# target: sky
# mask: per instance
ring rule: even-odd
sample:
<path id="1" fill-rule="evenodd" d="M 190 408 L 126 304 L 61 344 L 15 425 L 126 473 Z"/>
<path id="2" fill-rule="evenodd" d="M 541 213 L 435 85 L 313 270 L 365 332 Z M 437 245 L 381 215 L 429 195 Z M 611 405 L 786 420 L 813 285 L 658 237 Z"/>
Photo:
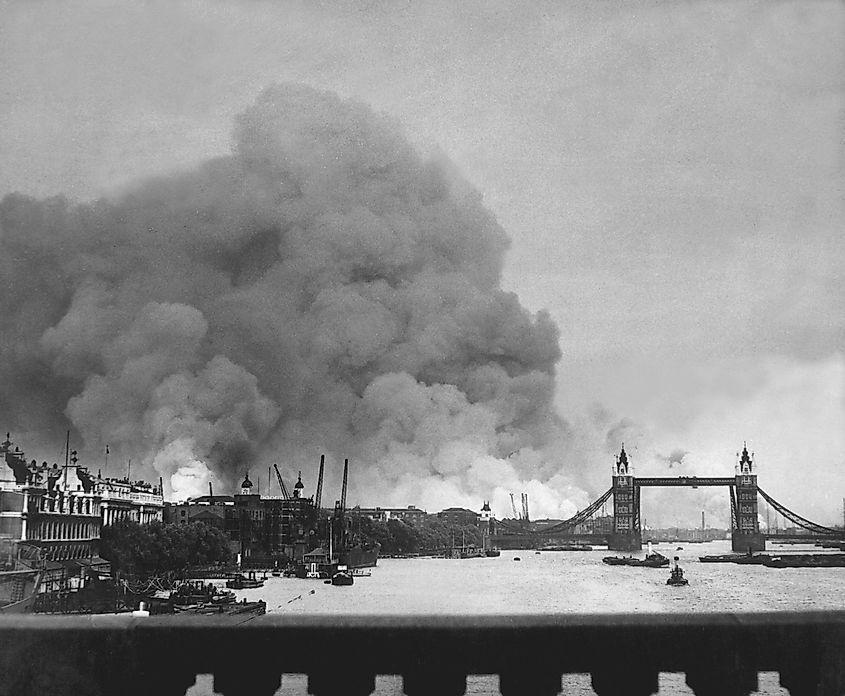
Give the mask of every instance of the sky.
<path id="1" fill-rule="evenodd" d="M 60 194 L 81 201 L 120 194 L 145 177 L 192 169 L 205 160 L 232 152 L 233 120 L 271 83 L 299 83 L 356 100 L 397 121 L 414 147 L 425 156 L 446 159 L 471 183 L 511 239 L 501 283 L 532 311 L 547 309 L 560 331 L 554 402 L 573 434 L 566 466 L 579 466 L 589 494 L 606 490 L 613 454 L 624 440 L 638 474 L 729 475 L 744 441 L 756 452 L 761 487 L 801 514 L 824 523 L 841 522 L 845 495 L 845 322 L 844 225 L 845 5 L 830 0 L 791 2 L 531 2 L 179 2 L 0 2 L 0 195 L 15 191 L 38 197 Z M 667 524 L 693 521 L 709 502 L 691 492 L 685 506 L 657 498 L 645 515 Z"/>

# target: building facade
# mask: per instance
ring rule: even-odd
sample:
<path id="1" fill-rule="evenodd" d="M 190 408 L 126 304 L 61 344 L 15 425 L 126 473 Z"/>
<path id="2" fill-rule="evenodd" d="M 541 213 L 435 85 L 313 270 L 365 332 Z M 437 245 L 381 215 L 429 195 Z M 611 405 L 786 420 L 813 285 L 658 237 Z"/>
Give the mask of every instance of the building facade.
<path id="1" fill-rule="evenodd" d="M 471 526 L 478 525 L 481 518 L 480 513 L 464 508 L 456 507 L 452 507 L 436 513 L 437 518 L 442 520 L 447 523 L 462 526 Z"/>
<path id="2" fill-rule="evenodd" d="M 404 508 L 384 508 L 380 507 L 370 508 L 366 508 L 356 507 L 351 510 L 351 514 L 369 518 L 376 521 L 388 522 L 391 519 L 397 519 L 404 523 L 412 526 L 417 525 L 424 521 L 428 516 L 427 512 L 412 505 Z"/>
<path id="3" fill-rule="evenodd" d="M 236 521 L 235 500 L 233 495 L 211 495 L 191 498 L 186 501 L 176 503 L 164 502 L 163 521 L 170 524 L 186 524 L 192 522 L 201 522 L 225 531 L 236 527 Z"/>
<path id="4" fill-rule="evenodd" d="M 75 451 L 69 452 L 64 465 L 27 460 L 23 451 L 12 443 L 8 432 L 0 447 L 0 541 L 22 547 L 25 555 L 43 571 L 39 592 L 72 589 L 82 585 L 87 570 L 108 571 L 109 563 L 98 556 L 100 535 L 102 527 L 121 519 L 129 519 L 143 523 L 162 518 L 163 501 L 160 489 L 141 481 L 132 482 L 107 479 L 92 475 L 86 467 L 80 465 Z"/>
<path id="5" fill-rule="evenodd" d="M 0 537 L 25 543 L 39 550 L 41 558 L 46 561 L 62 561 L 95 557 L 102 523 L 99 496 L 95 491 L 94 480 L 85 468 L 79 465 L 75 452 L 71 453 L 65 466 L 39 464 L 34 460 L 28 462 L 23 452 L 11 442 L 7 433 L 6 440 L 0 444 L 0 453 L 3 457 L 0 479 Z"/>
<path id="6" fill-rule="evenodd" d="M 94 481 L 94 491 L 100 498 L 100 507 L 103 527 L 119 521 L 124 520 L 145 524 L 155 521 L 163 522 L 163 510 L 164 504 L 161 486 L 157 487 L 143 481 L 131 481 L 127 478 L 122 479 L 102 478 L 98 476 Z"/>

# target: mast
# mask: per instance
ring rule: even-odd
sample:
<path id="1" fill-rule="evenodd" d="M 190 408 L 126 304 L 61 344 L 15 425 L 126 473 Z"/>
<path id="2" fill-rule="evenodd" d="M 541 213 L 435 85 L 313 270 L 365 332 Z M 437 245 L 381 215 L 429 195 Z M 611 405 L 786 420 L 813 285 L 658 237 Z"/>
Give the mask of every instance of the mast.
<path id="1" fill-rule="evenodd" d="M 347 498 L 348 465 L 349 459 L 344 459 L 344 467 L 341 497 L 339 504 L 339 519 L 340 523 L 339 540 L 339 546 L 344 549 L 346 541 L 346 531 L 345 514 Z"/>
<path id="2" fill-rule="evenodd" d="M 332 563 L 333 549 L 333 526 L 332 519 L 333 518 L 329 517 L 329 556 L 328 560 L 330 565 Z"/>

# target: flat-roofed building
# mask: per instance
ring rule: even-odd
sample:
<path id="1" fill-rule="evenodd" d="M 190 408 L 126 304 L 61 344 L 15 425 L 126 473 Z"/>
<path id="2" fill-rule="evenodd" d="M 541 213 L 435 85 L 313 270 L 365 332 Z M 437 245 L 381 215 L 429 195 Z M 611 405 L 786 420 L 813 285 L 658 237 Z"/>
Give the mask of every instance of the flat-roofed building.
<path id="1" fill-rule="evenodd" d="M 386 508 L 378 507 L 370 508 L 356 507 L 351 510 L 351 514 L 369 518 L 374 520 L 386 522 L 391 519 L 396 519 L 413 526 L 419 524 L 428 517 L 428 513 L 412 505 L 402 508 Z"/>
<path id="2" fill-rule="evenodd" d="M 465 508 L 455 507 L 451 507 L 436 513 L 437 518 L 442 520 L 448 523 L 460 526 L 468 526 L 477 525 L 481 517 L 480 513 Z"/>

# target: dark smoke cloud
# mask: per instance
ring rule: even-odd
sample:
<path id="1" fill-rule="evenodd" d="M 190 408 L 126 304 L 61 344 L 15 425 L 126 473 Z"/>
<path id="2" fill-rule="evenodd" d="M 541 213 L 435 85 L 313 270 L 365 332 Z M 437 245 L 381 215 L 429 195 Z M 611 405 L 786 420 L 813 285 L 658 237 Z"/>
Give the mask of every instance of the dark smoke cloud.
<path id="1" fill-rule="evenodd" d="M 499 284 L 507 237 L 475 191 L 440 162 L 424 160 L 410 147 L 398 124 L 360 104 L 300 85 L 268 87 L 235 122 L 233 155 L 208 162 L 192 172 L 149 180 L 113 199 L 81 204 L 9 194 L 0 205 L 0 311 L 5 329 L 0 348 L 0 410 L 10 429 L 55 441 L 71 426 L 92 458 L 108 443 L 114 460 L 134 459 L 147 477 L 163 475 L 178 497 L 203 491 L 209 478 L 231 487 L 248 468 L 279 461 L 287 472 L 312 466 L 319 453 L 352 458 L 358 472 L 351 483 L 363 502 L 479 505 L 483 497 L 505 502 L 508 490 L 528 491 L 548 515 L 569 513 L 568 484 L 554 457 L 567 433 L 551 407 L 559 332 L 546 313 L 531 314 Z"/>
<path id="2" fill-rule="evenodd" d="M 683 449 L 678 448 L 674 449 L 668 454 L 655 453 L 655 458 L 660 462 L 664 463 L 668 468 L 672 468 L 677 465 L 682 465 L 684 461 L 684 458 L 689 452 Z"/>

